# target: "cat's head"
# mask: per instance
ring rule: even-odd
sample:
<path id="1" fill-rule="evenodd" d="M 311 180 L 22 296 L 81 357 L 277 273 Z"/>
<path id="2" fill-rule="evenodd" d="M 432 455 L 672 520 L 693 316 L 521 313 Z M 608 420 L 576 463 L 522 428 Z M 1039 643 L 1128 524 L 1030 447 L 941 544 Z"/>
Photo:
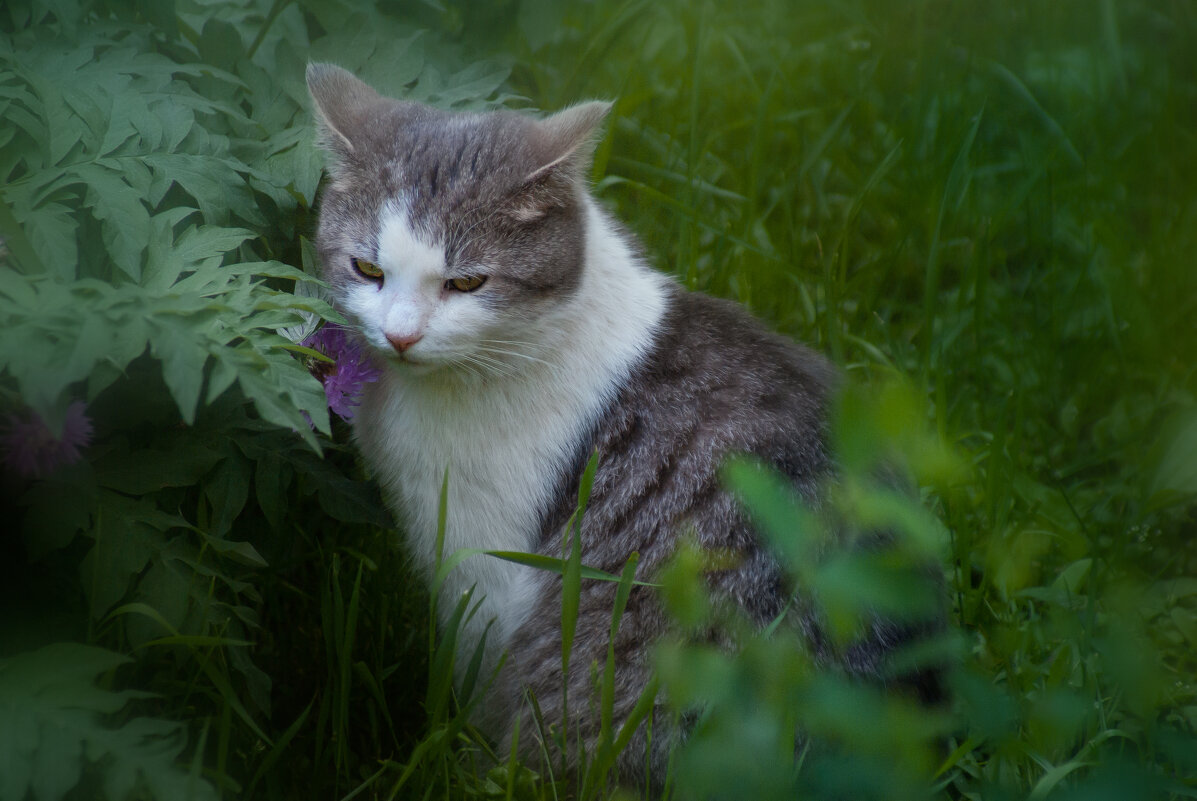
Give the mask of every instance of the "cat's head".
<path id="1" fill-rule="evenodd" d="M 585 186 L 596 130 L 610 108 L 606 102 L 585 103 L 540 120 L 508 111 L 452 114 L 421 104 L 385 98 L 343 68 L 311 63 L 306 71 L 321 144 L 329 156 L 329 180 L 322 196 L 317 240 L 326 279 L 334 288 L 334 302 L 378 353 L 403 368 L 423 372 L 447 367 L 485 373 L 487 364 L 511 362 L 502 351 L 535 352 L 545 324 L 576 292 L 582 277 L 585 243 Z"/>

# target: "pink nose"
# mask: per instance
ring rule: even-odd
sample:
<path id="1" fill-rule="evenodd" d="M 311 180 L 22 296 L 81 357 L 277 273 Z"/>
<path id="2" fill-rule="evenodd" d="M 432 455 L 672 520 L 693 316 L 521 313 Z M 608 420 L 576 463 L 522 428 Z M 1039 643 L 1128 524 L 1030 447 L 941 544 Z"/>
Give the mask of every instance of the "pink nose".
<path id="1" fill-rule="evenodd" d="M 422 339 L 422 334 L 406 336 L 394 335 L 387 334 L 387 339 L 391 344 L 397 353 L 403 353 L 416 343 Z"/>

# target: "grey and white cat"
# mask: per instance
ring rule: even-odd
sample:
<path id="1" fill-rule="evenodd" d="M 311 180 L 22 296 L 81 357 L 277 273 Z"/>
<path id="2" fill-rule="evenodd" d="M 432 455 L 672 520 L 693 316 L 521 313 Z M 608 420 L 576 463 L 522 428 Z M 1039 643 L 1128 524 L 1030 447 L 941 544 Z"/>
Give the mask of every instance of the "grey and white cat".
<path id="1" fill-rule="evenodd" d="M 380 381 L 368 386 L 353 424 L 356 442 L 410 538 L 410 551 L 425 572 L 431 574 L 442 476 L 450 469 L 445 554 L 462 547 L 537 552 L 558 557 L 585 463 L 596 448 L 600 458 L 581 531 L 582 563 L 618 573 L 631 552 L 639 551 L 641 576 L 651 576 L 673 554 L 682 536 L 738 556 L 735 567 L 711 573 L 712 590 L 763 624 L 778 616 L 788 599 L 787 581 L 720 483 L 719 467 L 729 453 L 750 453 L 777 467 L 813 503 L 831 466 L 826 446 L 826 412 L 836 373 L 822 357 L 766 330 L 733 303 L 687 291 L 647 266 L 630 236 L 591 198 L 586 181 L 597 131 L 610 106 L 599 101 L 577 105 L 540 120 L 513 112 L 453 113 L 384 97 L 338 66 L 311 64 L 307 76 L 331 177 L 321 199 L 318 246 L 335 301 L 384 369 Z M 550 574 L 481 555 L 462 562 L 446 580 L 449 601 L 472 586 L 486 600 L 463 635 L 470 643 L 492 619 L 487 650 L 509 652 L 503 683 L 488 704 L 488 728 L 502 738 L 518 715 L 529 715 L 518 694 L 530 688 L 548 722 L 561 722 L 560 580 Z M 648 678 L 650 646 L 670 625 L 653 594 L 636 589 L 619 628 L 615 721 L 627 716 Z M 591 690 L 590 663 L 604 664 L 615 587 L 607 582 L 584 582 L 570 682 L 571 709 L 586 710 Z M 850 670 L 873 671 L 890 635 L 880 626 L 873 641 L 846 658 Z M 644 770 L 643 742 L 626 750 L 625 780 Z M 672 736 L 663 735 L 659 716 L 652 755 L 658 777 Z M 598 720 L 581 720 L 583 736 L 597 733 Z M 815 650 L 821 647 L 814 622 L 805 621 Z M 519 731 L 535 731 L 526 716 Z"/>

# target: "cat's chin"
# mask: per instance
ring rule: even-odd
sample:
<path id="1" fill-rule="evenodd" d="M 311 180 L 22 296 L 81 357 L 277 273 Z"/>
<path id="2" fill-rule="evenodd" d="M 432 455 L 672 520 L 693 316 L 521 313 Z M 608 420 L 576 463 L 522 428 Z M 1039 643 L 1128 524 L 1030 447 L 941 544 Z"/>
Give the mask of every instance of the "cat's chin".
<path id="1" fill-rule="evenodd" d="M 422 375 L 436 371 L 441 365 L 434 362 L 422 360 L 406 356 L 401 357 L 393 357 L 387 360 L 392 368 L 403 373 Z"/>
<path id="2" fill-rule="evenodd" d="M 401 357 L 395 355 L 386 359 L 390 369 L 401 375 L 420 378 L 444 373 L 450 369 L 450 365 L 439 360 L 418 358 L 405 355 Z"/>

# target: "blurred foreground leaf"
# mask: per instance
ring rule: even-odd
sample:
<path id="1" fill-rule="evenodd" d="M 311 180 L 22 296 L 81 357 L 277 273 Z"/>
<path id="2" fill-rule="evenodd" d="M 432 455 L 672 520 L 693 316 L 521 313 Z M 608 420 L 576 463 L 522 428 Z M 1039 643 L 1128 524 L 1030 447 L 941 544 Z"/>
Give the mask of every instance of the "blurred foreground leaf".
<path id="1" fill-rule="evenodd" d="M 124 801 L 139 789 L 151 792 L 154 798 L 204 801 L 218 798 L 212 786 L 177 763 L 187 741 L 185 728 L 181 723 L 135 717 L 116 727 L 104 723 L 133 700 L 147 694 L 131 691 L 115 692 L 98 685 L 118 667 L 131 659 L 99 648 L 69 643 L 60 643 L 0 661 L 0 801 L 24 801 L 30 793 L 35 801 L 58 801 L 82 782 L 88 797 Z"/>

